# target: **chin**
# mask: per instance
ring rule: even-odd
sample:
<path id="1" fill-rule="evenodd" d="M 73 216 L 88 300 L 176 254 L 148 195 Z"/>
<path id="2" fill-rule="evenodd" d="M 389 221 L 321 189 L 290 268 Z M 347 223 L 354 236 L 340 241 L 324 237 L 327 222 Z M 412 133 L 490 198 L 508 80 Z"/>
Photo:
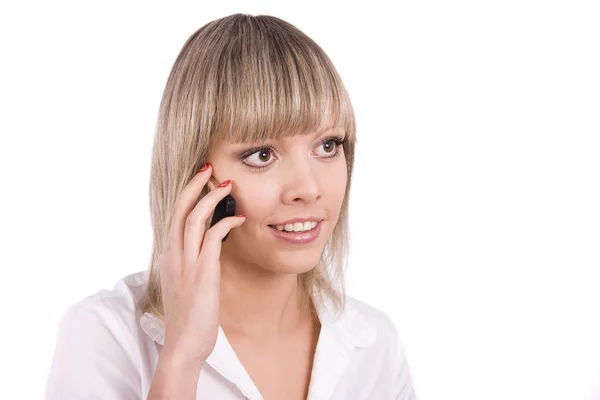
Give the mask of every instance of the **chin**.
<path id="1" fill-rule="evenodd" d="M 248 262 L 264 269 L 275 273 L 290 274 L 299 274 L 307 272 L 318 266 L 325 246 L 325 240 L 295 246 L 277 244 L 273 245 L 272 238 L 266 238 L 262 240 L 247 241 L 246 237 L 260 237 L 260 235 L 249 235 L 251 234 L 240 235 L 241 232 L 233 231 L 230 239 L 223 244 L 227 252 L 232 252 L 238 260 Z"/>
<path id="2" fill-rule="evenodd" d="M 279 255 L 270 258 L 267 264 L 262 266 L 265 268 L 277 273 L 292 274 L 299 274 L 307 272 L 318 266 L 322 252 L 314 255 L 301 255 L 293 256 L 286 252 L 284 252 Z"/>

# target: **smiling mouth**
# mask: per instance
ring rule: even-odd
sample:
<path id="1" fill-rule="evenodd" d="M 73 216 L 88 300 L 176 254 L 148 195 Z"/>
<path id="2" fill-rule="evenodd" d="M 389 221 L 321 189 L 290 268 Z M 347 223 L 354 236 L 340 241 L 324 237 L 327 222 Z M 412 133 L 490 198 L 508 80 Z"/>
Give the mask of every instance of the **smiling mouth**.
<path id="1" fill-rule="evenodd" d="M 274 236 L 280 240 L 289 244 L 296 245 L 302 245 L 310 243 L 316 240 L 320 236 L 322 229 L 322 220 L 317 221 L 296 222 L 292 224 L 278 225 L 269 225 L 269 227 Z"/>
<path id="2" fill-rule="evenodd" d="M 292 224 L 276 225 L 269 225 L 270 227 L 279 231 L 285 232 L 296 233 L 300 233 L 310 231 L 314 229 L 320 222 L 314 221 L 307 221 L 303 223 L 297 222 Z"/>

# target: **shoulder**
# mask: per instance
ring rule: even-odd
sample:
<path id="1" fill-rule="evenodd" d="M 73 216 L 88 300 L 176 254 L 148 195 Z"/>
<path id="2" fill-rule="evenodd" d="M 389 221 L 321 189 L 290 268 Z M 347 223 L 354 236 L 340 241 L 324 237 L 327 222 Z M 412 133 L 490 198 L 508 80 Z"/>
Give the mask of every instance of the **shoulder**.
<path id="1" fill-rule="evenodd" d="M 386 370 L 390 380 L 390 390 L 394 399 L 398 399 L 415 400 L 415 395 L 411 375 L 402 339 L 399 334 L 396 325 L 386 313 L 381 310 L 355 298 L 348 296 L 346 298 L 346 308 L 356 315 L 355 320 L 362 321 L 356 325 L 362 325 L 362 331 L 371 331 L 373 334 L 373 340 L 371 341 L 370 352 L 379 356 L 377 363 L 369 363 L 369 365 L 387 365 Z"/>
<path id="2" fill-rule="evenodd" d="M 137 339 L 137 321 L 138 315 L 137 302 L 144 287 L 144 273 L 136 273 L 119 280 L 111 290 L 101 290 L 69 306 L 61 317 L 55 342 L 55 347 L 46 389 L 46 399 L 69 398 L 88 398 L 97 396 L 104 398 L 139 398 L 140 380 L 140 348 Z"/>
<path id="3" fill-rule="evenodd" d="M 346 296 L 346 306 L 349 313 L 354 313 L 367 326 L 376 332 L 377 342 L 383 345 L 389 345 L 393 347 L 397 346 L 399 339 L 399 337 L 396 325 L 388 315 L 384 311 L 354 297 L 350 296 Z"/>
<path id="4" fill-rule="evenodd" d="M 145 292 L 147 271 L 140 271 L 126 276 L 118 280 L 115 284 L 112 289 L 102 289 L 70 305 L 63 315 L 62 319 L 86 315 L 95 315 L 97 319 L 115 322 L 116 321 L 126 322 L 133 319 L 137 313 L 137 305 Z"/>
<path id="5" fill-rule="evenodd" d="M 116 344 L 118 342 L 123 346 L 132 348 L 132 342 L 138 329 L 138 321 L 140 317 L 140 313 L 137 308 L 137 304 L 145 292 L 147 272 L 143 271 L 125 276 L 116 282 L 112 289 L 102 289 L 68 306 L 61 316 L 58 328 L 59 340 L 75 340 L 83 346 L 85 341 L 89 345 L 97 345 L 101 346 L 110 343 Z"/>

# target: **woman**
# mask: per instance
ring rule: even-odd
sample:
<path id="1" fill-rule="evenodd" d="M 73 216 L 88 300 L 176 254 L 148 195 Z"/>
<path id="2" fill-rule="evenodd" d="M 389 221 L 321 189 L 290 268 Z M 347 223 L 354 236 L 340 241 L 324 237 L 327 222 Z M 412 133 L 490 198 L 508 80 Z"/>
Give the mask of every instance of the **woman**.
<path id="1" fill-rule="evenodd" d="M 173 65 L 161 103 L 152 159 L 150 198 L 154 243 L 149 271 L 136 272 L 120 280 L 111 291 L 104 290 L 72 306 L 61 321 L 56 349 L 47 387 L 47 399 L 183 399 L 327 399 L 415 399 L 405 355 L 392 322 L 384 313 L 344 294 L 343 270 L 346 257 L 348 222 L 348 203 L 355 143 L 355 123 L 351 101 L 331 61 L 317 44 L 289 23 L 275 17 L 235 14 L 209 23 L 190 36 Z M 211 213 L 229 193 L 235 199 L 238 215 L 226 217 L 211 227 Z"/>

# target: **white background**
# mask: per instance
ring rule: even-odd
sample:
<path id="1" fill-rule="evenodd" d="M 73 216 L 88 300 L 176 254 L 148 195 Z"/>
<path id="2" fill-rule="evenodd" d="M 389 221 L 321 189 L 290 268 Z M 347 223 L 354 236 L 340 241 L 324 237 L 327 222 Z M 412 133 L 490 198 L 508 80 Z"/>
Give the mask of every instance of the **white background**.
<path id="1" fill-rule="evenodd" d="M 159 102 L 170 69 L 185 40 L 204 23 L 236 12 L 273 14 L 294 24 L 318 42 L 331 57 L 346 84 L 356 110 L 359 139 L 351 205 L 352 243 L 348 277 L 349 293 L 385 311 L 396 322 L 406 349 L 419 400 L 543 399 L 570 400 L 600 399 L 600 14 L 597 1 L 466 1 L 462 0 L 350 4 L 346 2 L 173 2 L 6 2 L 0 10 L 1 71 L 0 76 L 1 265 L 2 269 L 1 398 L 42 399 L 59 317 L 67 306 L 147 266 L 151 243 L 148 200 L 150 154 Z"/>

